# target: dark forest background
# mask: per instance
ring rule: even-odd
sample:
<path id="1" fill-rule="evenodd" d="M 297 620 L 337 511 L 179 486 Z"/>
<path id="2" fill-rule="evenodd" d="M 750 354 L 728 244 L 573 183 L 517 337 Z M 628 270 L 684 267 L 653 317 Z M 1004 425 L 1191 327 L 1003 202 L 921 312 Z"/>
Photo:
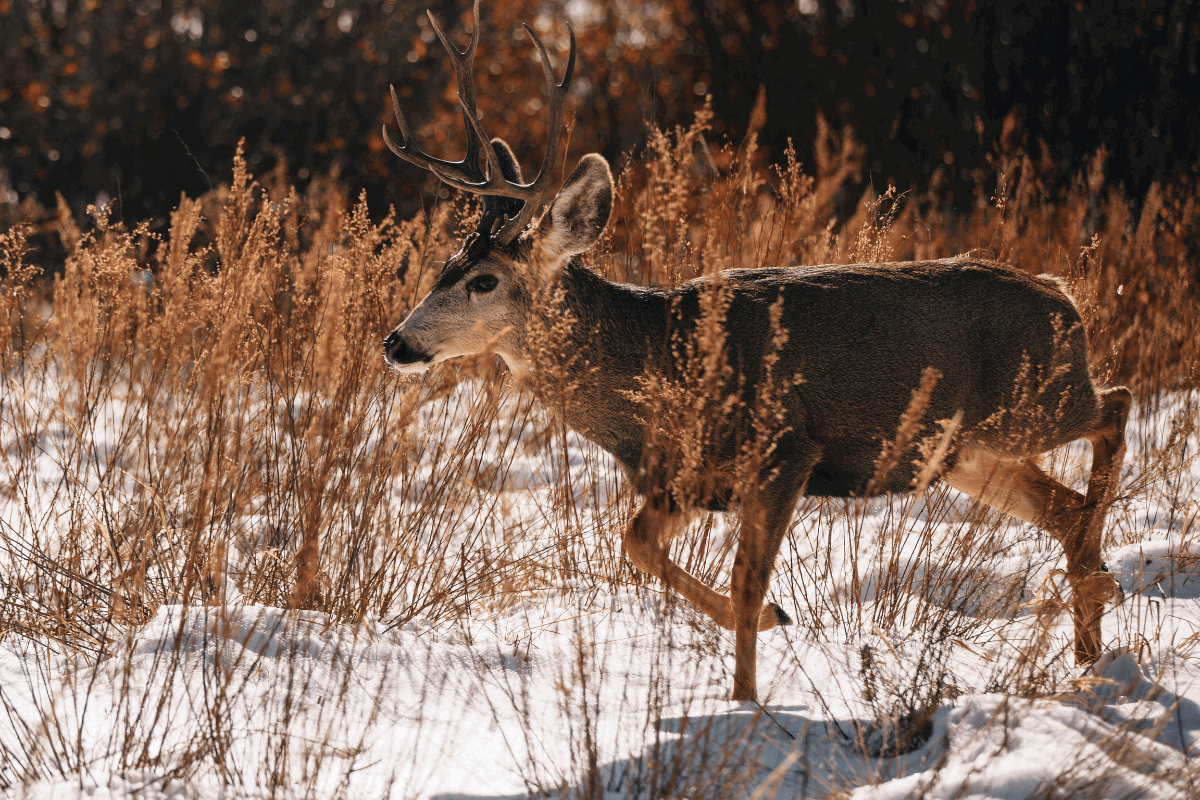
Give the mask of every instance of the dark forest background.
<path id="1" fill-rule="evenodd" d="M 562 69 L 569 21 L 578 36 L 580 58 L 568 112 L 574 119 L 568 158 L 596 149 L 612 160 L 643 143 L 648 125 L 686 124 L 711 93 L 717 139 L 740 141 L 762 86 L 767 112 L 759 137 L 766 158 L 780 160 L 790 137 L 809 162 L 821 115 L 835 134 L 849 127 L 863 148 L 861 183 L 925 192 L 933 185 L 951 208 L 966 200 L 997 147 L 1024 147 L 1050 184 L 1080 175 L 1104 147 L 1107 182 L 1138 198 L 1153 184 L 1193 180 L 1200 151 L 1200 12 L 1190 0 L 1043 2 L 804 0 L 789 3 L 703 0 L 533 2 L 508 0 L 483 4 L 483 36 L 478 59 L 479 101 L 489 133 L 506 137 L 530 166 L 541 157 L 545 124 L 541 72 L 521 23 L 533 25 Z M 380 138 L 380 123 L 392 124 L 387 85 L 394 84 L 421 143 L 432 153 L 459 157 L 465 140 L 450 66 L 423 13 L 429 7 L 461 47 L 469 40 L 470 3 L 439 0 L 328 0 L 240 3 L 185 0 L 0 0 L 0 205 L 29 197 L 50 206 L 60 192 L 77 214 L 89 203 L 111 202 L 118 218 L 164 220 L 183 192 L 195 197 L 225 178 L 239 138 L 256 172 L 279 168 L 300 184 L 332 170 L 349 186 L 366 191 L 373 214 L 393 203 L 405 214 L 438 188 L 430 176 L 393 158 Z"/>

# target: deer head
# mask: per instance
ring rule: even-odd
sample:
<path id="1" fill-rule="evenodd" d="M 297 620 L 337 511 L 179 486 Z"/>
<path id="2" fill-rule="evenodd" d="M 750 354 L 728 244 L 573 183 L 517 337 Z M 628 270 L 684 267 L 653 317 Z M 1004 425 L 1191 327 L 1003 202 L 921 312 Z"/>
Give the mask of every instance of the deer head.
<path id="1" fill-rule="evenodd" d="M 483 214 L 475 230 L 465 238 L 458 252 L 446 262 L 437 284 L 384 341 L 385 359 L 400 372 L 419 372 L 436 363 L 456 356 L 495 351 L 520 375 L 527 363 L 524 335 L 536 296 L 554 281 L 571 257 L 592 247 L 606 225 L 612 209 L 613 183 L 608 163 L 597 153 L 584 156 L 538 221 L 534 217 L 549 197 L 563 126 L 564 103 L 575 68 L 576 42 L 570 27 L 570 51 L 563 81 L 557 82 L 544 45 L 529 26 L 525 25 L 541 59 L 550 96 L 549 137 L 543 162 L 535 180 L 525 183 L 513 152 L 502 139 L 488 139 L 477 117 L 472 64 L 480 33 L 479 0 L 475 0 L 472 41 L 464 53 L 452 45 L 431 12 L 427 14 L 454 67 L 468 140 L 466 156 L 460 161 L 447 161 L 424 154 L 412 138 L 393 88 L 391 101 L 402 141 L 395 143 L 384 126 L 383 136 L 390 149 L 400 158 L 430 171 L 448 185 L 483 197 Z M 486 168 L 480 167 L 481 152 Z"/>

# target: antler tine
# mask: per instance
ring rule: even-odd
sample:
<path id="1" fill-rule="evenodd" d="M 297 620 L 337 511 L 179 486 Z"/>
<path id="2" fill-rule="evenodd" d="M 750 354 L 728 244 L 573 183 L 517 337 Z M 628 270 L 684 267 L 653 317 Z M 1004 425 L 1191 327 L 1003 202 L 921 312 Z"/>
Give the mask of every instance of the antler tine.
<path id="1" fill-rule="evenodd" d="M 475 84 L 473 76 L 473 63 L 481 32 L 480 15 L 480 0 L 475 0 L 473 7 L 473 29 L 471 41 L 466 51 L 461 52 L 451 43 L 431 11 L 427 10 L 427 14 L 435 32 L 450 57 L 456 77 L 460 99 L 470 111 L 472 116 L 476 115 L 475 94 Z M 479 140 L 475 137 L 468 135 L 467 153 L 462 162 L 471 165 L 478 174 Z M 469 128 L 469 121 L 464 113 L 464 122 Z"/>
<path id="2" fill-rule="evenodd" d="M 527 200 L 515 218 L 506 221 L 497 235 L 497 240 L 502 244 L 510 243 L 528 225 L 551 186 L 554 168 L 562 135 L 565 100 L 572 80 L 576 54 L 576 39 L 573 31 L 568 23 L 570 43 L 568 60 L 562 83 L 556 84 L 554 73 L 544 45 L 528 25 L 524 25 L 539 51 L 551 100 L 550 117 L 545 157 L 537 177 L 529 186 L 532 198 Z"/>
<path id="3" fill-rule="evenodd" d="M 479 0 L 475 0 L 473 7 L 473 29 L 471 42 L 466 51 L 459 51 L 452 44 L 431 12 L 427 12 L 436 34 L 446 50 L 451 60 L 459 90 L 460 102 L 464 102 L 464 118 L 468 128 L 467 152 L 462 160 L 454 162 L 436 158 L 423 152 L 412 137 L 402 113 L 394 87 L 390 87 L 394 115 L 404 141 L 403 145 L 397 145 L 388 134 L 387 127 L 383 125 L 383 138 L 390 150 L 405 161 L 432 171 L 445 181 L 448 175 L 462 182 L 473 183 L 484 181 L 484 175 L 478 165 L 480 146 L 478 138 L 472 135 L 470 123 L 475 114 L 473 63 L 481 32 Z M 471 110 L 468 117 L 467 106 Z"/>
<path id="4" fill-rule="evenodd" d="M 400 109 L 398 98 L 393 86 L 389 85 L 394 115 L 401 133 L 402 139 L 405 143 L 403 146 L 395 144 L 388 133 L 386 123 L 382 127 L 382 134 L 386 144 L 393 153 L 403 159 L 419 166 L 424 166 L 429 157 L 422 153 L 413 140 L 404 117 Z"/>
<path id="5" fill-rule="evenodd" d="M 496 152 L 490 145 L 483 148 L 484 156 L 488 166 L 488 173 L 486 177 L 481 174 L 477 181 L 465 181 L 445 173 L 435 166 L 431 168 L 444 182 L 453 187 L 472 193 L 525 199 L 529 196 L 524 185 L 506 182 Z M 475 142 L 489 142 L 488 136 L 473 111 L 468 108 L 466 100 L 460 96 L 459 100 L 462 107 L 464 118 L 468 124 L 469 133 L 473 133 Z"/>
<path id="6" fill-rule="evenodd" d="M 537 177 L 529 184 L 511 183 L 504 179 L 498 159 L 490 146 L 484 148 L 484 155 L 488 165 L 488 175 L 485 181 L 464 181 L 436 167 L 432 168 L 446 184 L 468 192 L 512 198 L 526 201 L 516 217 L 506 220 L 497 237 L 501 245 L 510 242 L 529 223 L 545 196 L 553 179 L 553 171 L 561 138 L 565 100 L 573 75 L 577 49 L 575 35 L 569 25 L 570 47 L 567 65 L 562 83 L 556 82 L 553 69 L 544 45 L 532 29 L 524 25 L 538 50 L 545 74 L 551 102 L 546 155 Z M 467 106 L 466 101 L 460 98 L 466 120 L 481 142 L 488 142 L 487 136 L 474 113 Z"/>

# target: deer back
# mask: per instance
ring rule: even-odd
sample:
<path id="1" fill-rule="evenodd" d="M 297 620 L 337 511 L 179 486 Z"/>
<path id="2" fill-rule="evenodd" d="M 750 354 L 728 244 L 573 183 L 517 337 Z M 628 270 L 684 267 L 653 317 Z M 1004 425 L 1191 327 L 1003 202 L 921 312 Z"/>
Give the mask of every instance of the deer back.
<path id="1" fill-rule="evenodd" d="M 822 457 L 809 484 L 809 493 L 843 496 L 865 492 L 885 442 L 892 440 L 927 367 L 938 372 L 919 419 L 922 436 L 939 432 L 938 422 L 960 415 L 958 438 L 1012 457 L 1039 452 L 1080 437 L 1095 421 L 1098 409 L 1079 312 L 1057 281 L 991 262 L 952 259 L 925 262 L 736 270 L 667 290 L 615 285 L 574 264 L 563 272 L 564 301 L 575 321 L 562 350 L 572 392 L 551 399 L 576 429 L 613 453 L 633 473 L 645 464 L 644 444 L 657 442 L 648 427 L 688 419 L 686 381 L 704 373 L 697 359 L 722 364 L 723 376 L 707 383 L 714 433 L 705 443 L 709 468 L 720 471 L 736 459 L 760 422 L 765 380 L 781 388 L 775 459 L 795 458 L 794 447 L 820 447 Z M 721 337 L 705 336 L 705 295 L 717 286 L 728 294 Z M 913 457 L 902 458 L 882 489 L 903 491 L 913 479 Z M 717 340 L 723 352 L 718 359 L 698 345 Z M 771 306 L 782 301 L 777 325 L 771 326 Z"/>

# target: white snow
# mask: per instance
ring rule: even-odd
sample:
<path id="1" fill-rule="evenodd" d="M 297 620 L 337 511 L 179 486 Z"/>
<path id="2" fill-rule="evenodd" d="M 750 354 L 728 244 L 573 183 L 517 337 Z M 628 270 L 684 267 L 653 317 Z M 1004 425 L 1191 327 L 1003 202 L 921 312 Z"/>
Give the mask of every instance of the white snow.
<path id="1" fill-rule="evenodd" d="M 332 624 L 324 615 L 245 604 L 232 577 L 221 606 L 162 605 L 148 623 L 126 633 L 99 664 L 10 632 L 0 639 L 0 779 L 13 795 L 46 798 L 329 796 L 420 798 L 557 796 L 625 797 L 803 797 L 839 793 L 857 798 L 1200 797 L 1200 775 L 1191 764 L 1200 742 L 1200 468 L 1194 458 L 1200 438 L 1191 431 L 1174 474 L 1140 481 L 1152 454 L 1164 446 L 1173 417 L 1196 404 L 1196 396 L 1180 394 L 1133 421 L 1121 499 L 1110 518 L 1106 558 L 1126 597 L 1103 618 L 1107 656 L 1092 670 L 1077 668 L 1070 659 L 1071 621 L 1055 607 L 1061 565 L 1059 546 L 1033 528 L 980 510 L 951 491 L 859 503 L 802 503 L 771 586 L 797 624 L 760 633 L 758 674 L 762 704 L 730 702 L 733 638 L 655 583 L 547 579 L 546 585 L 515 589 L 505 605 L 476 604 L 452 622 L 370 615 L 355 625 Z M 485 535 L 494 547 L 530 548 L 555 497 L 556 451 L 511 455 L 508 480 L 479 492 L 479 506 L 426 533 L 470 543 Z M 629 506 L 609 460 L 573 438 L 566 461 L 603 478 L 607 490 L 579 504 L 597 551 Z M 22 531 L 35 518 L 54 533 L 58 472 L 49 454 L 29 514 L 11 494 L 0 500 L 0 524 Z M 1052 468 L 1078 486 L 1086 447 L 1057 458 Z M 717 517 L 709 535 L 709 564 L 731 536 L 731 522 Z M 898 755 L 888 712 L 903 734 L 919 733 Z M 973 535 L 964 558 L 948 559 L 952 541 Z M 896 718 L 906 710 L 931 712 L 923 725 Z M 422 486 L 409 486 L 401 502 L 416 503 Z M 1039 642 L 1039 620 L 1050 619 L 1049 639 Z M 504 541 L 515 528 L 526 541 Z"/>

